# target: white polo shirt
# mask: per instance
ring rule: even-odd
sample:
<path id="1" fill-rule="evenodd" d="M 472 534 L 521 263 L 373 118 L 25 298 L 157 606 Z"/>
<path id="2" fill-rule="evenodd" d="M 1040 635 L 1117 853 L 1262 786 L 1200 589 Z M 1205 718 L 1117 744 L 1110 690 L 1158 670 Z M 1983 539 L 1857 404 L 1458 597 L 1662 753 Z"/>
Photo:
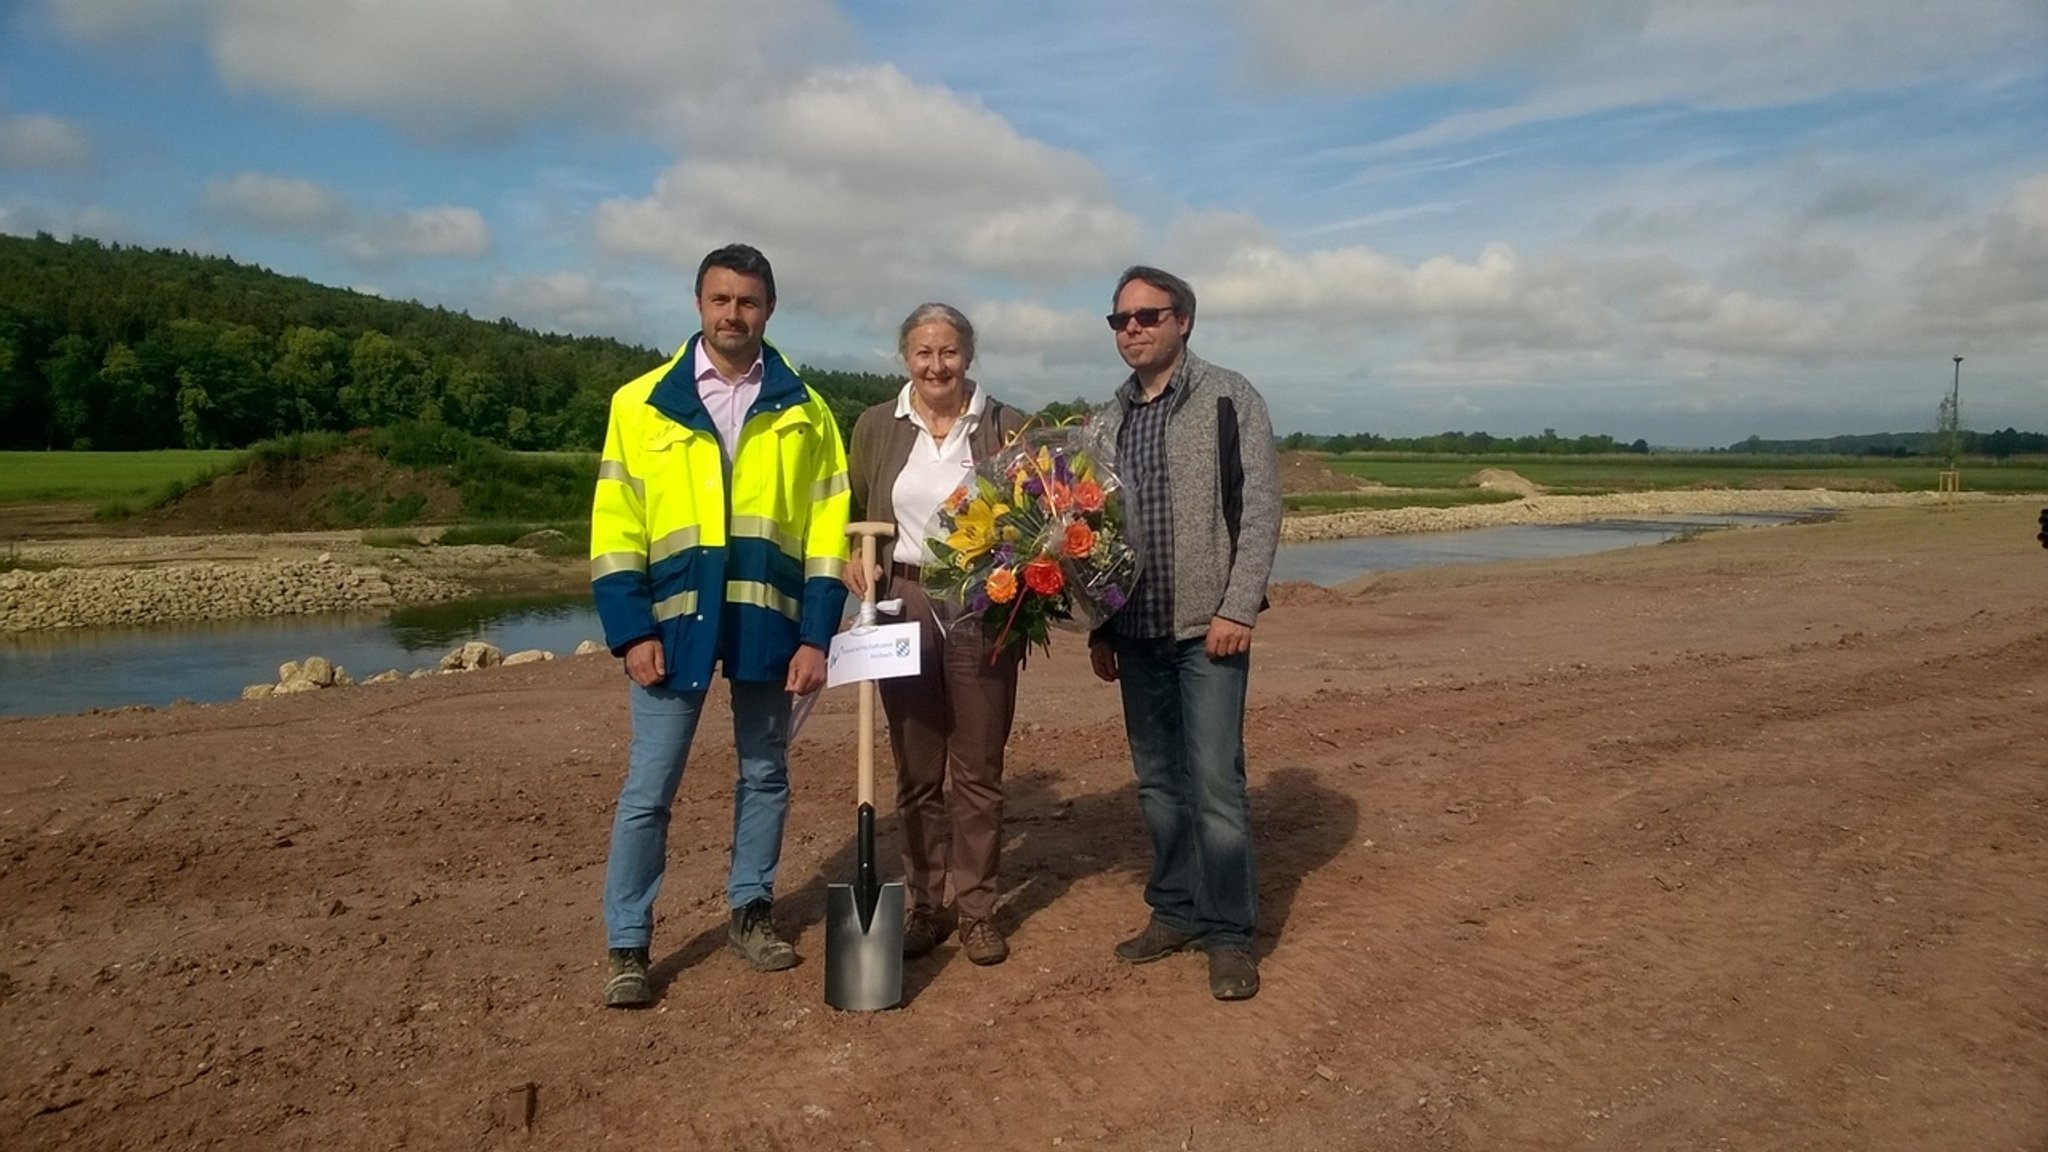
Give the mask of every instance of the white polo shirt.
<path id="1" fill-rule="evenodd" d="M 925 540 L 938 532 L 940 506 L 961 484 L 972 477 L 975 463 L 969 438 L 988 407 L 985 390 L 974 385 L 965 415 L 955 421 L 943 442 L 934 439 L 926 422 L 911 403 L 913 385 L 906 382 L 898 397 L 895 416 L 909 420 L 920 430 L 892 489 L 897 535 L 892 555 L 897 563 L 922 564 L 934 559 L 924 546 Z"/>

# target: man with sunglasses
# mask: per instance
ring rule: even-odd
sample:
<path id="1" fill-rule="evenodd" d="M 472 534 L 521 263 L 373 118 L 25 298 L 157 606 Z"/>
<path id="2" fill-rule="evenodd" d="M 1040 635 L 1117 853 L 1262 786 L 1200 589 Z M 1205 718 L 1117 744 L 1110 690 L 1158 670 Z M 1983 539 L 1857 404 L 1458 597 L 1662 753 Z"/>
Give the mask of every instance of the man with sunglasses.
<path id="1" fill-rule="evenodd" d="M 1132 370 L 1099 420 L 1126 489 L 1127 521 L 1144 563 L 1128 604 L 1091 635 L 1091 662 L 1099 678 L 1120 683 L 1142 814 L 1155 856 L 1144 894 L 1152 914 L 1142 931 L 1114 947 L 1119 960 L 1138 965 L 1198 947 L 1208 954 L 1210 992 L 1219 1000 L 1248 1000 L 1260 987 L 1252 945 L 1256 922 L 1257 886 L 1247 798 L 1243 730 L 1252 636 L 1277 546 L 1282 508 L 1275 446 L 1266 403 L 1243 376 L 1203 361 L 1186 347 L 1195 319 L 1196 297 L 1185 280 L 1155 268 L 1135 266 L 1122 273 L 1109 319 L 1119 353 Z"/>

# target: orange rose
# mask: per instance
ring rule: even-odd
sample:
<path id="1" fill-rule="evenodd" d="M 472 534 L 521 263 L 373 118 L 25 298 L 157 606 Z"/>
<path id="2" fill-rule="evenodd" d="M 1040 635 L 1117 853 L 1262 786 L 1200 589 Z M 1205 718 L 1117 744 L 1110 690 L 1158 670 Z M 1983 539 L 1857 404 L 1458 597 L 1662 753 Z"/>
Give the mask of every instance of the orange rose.
<path id="1" fill-rule="evenodd" d="M 1074 488 L 1073 493 L 1076 504 L 1084 513 L 1098 513 L 1104 508 L 1104 494 L 1099 484 L 1092 480 L 1081 480 Z"/>
<path id="2" fill-rule="evenodd" d="M 1034 592 L 1044 596 L 1056 595 L 1064 587 L 1064 575 L 1056 562 L 1047 557 L 1039 557 L 1025 566 L 1024 579 L 1027 586 Z"/>
<path id="3" fill-rule="evenodd" d="M 997 603 L 1008 603 L 1015 597 L 1017 589 L 1016 575 L 1013 569 L 1000 567 L 991 571 L 985 581 L 985 591 L 990 601 Z"/>
<path id="4" fill-rule="evenodd" d="M 1078 520 L 1069 524 L 1066 530 L 1064 548 L 1067 555 L 1077 559 L 1085 557 L 1091 552 L 1095 544 L 1095 533 L 1086 523 Z"/>

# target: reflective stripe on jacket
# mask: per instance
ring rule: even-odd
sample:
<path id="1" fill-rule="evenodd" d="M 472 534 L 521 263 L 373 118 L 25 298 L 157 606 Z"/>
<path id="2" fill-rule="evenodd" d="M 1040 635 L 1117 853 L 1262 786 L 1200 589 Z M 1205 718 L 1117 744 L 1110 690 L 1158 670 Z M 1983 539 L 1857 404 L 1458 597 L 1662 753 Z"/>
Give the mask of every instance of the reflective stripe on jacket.
<path id="1" fill-rule="evenodd" d="M 826 649 L 839 624 L 846 594 L 841 578 L 848 552 L 849 493 L 845 450 L 832 413 L 772 346 L 764 345 L 762 390 L 745 419 L 729 468 L 714 422 L 699 397 L 693 369 L 699 333 L 668 362 L 615 392 L 593 500 L 591 544 L 592 592 L 608 646 L 616 654 L 647 636 L 662 640 L 669 687 L 693 692 L 707 688 L 715 659 L 735 681 L 781 681 L 800 642 Z"/>

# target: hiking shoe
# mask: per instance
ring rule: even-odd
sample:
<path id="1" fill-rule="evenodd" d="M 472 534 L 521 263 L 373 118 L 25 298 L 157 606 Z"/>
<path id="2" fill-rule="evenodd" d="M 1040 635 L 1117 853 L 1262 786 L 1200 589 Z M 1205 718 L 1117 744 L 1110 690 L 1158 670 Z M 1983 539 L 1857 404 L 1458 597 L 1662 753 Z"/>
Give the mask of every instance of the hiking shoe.
<path id="1" fill-rule="evenodd" d="M 1255 958 L 1249 948 L 1238 946 L 1225 946 L 1208 952 L 1210 989 L 1215 999 L 1223 1001 L 1247 1000 L 1256 995 L 1259 989 L 1259 974 Z"/>
<path id="2" fill-rule="evenodd" d="M 969 920 L 963 926 L 961 932 L 962 947 L 968 959 L 977 966 L 989 966 L 1001 963 L 1007 958 L 1009 951 L 1006 941 L 989 919 Z"/>
<path id="3" fill-rule="evenodd" d="M 757 971 L 781 971 L 797 965 L 797 957 L 792 946 L 777 933 L 771 918 L 771 901 L 765 897 L 732 910 L 729 932 L 730 947 Z"/>
<path id="4" fill-rule="evenodd" d="M 950 909 L 933 910 L 914 909 L 905 918 L 903 942 L 903 956 L 910 959 L 920 958 L 930 953 L 952 933 L 955 923 L 955 913 Z"/>
<path id="5" fill-rule="evenodd" d="M 1170 928 L 1153 919 L 1149 920 L 1145 928 L 1138 934 L 1117 944 L 1113 950 L 1117 959 L 1130 964 L 1142 964 L 1154 962 L 1177 952 L 1190 950 L 1196 943 L 1195 935 Z"/>
<path id="6" fill-rule="evenodd" d="M 648 974 L 649 966 L 649 950 L 645 948 L 609 949 L 609 976 L 604 993 L 604 1002 L 607 1007 L 641 1007 L 653 1002 L 654 996 Z"/>

